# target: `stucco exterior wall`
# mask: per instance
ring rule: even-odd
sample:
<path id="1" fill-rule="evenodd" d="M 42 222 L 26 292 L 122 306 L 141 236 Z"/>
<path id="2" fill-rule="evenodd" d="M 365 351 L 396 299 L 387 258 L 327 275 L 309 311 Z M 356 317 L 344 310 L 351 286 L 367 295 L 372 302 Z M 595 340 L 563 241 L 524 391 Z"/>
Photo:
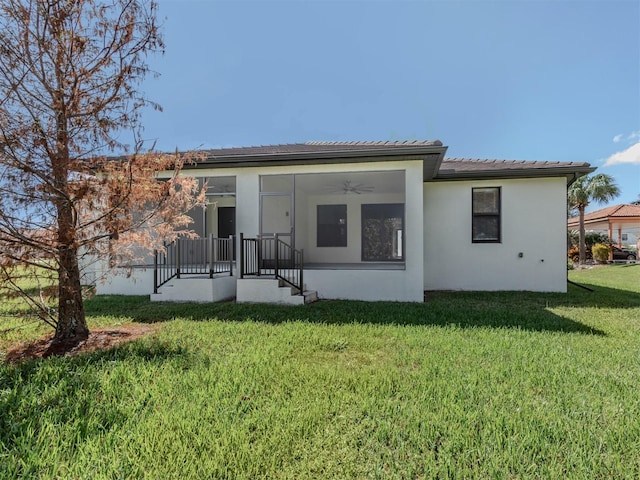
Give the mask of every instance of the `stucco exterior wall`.
<path id="1" fill-rule="evenodd" d="M 424 286 L 426 290 L 517 290 L 566 292 L 566 178 L 436 182 L 424 183 Z M 471 196 L 473 187 L 501 187 L 502 215 L 501 219 L 502 235 L 501 243 L 472 243 L 472 232 Z"/>
<path id="2" fill-rule="evenodd" d="M 420 277 L 416 278 L 416 271 L 408 265 L 406 270 L 306 270 L 304 280 L 309 289 L 316 290 L 320 299 L 344 299 L 368 301 L 390 301 L 421 302 L 425 299 Z"/>
<path id="3" fill-rule="evenodd" d="M 153 293 L 153 267 L 148 268 L 134 268 L 129 276 L 123 273 L 116 275 L 112 275 L 101 273 L 101 277 L 106 280 L 97 280 L 96 285 L 96 294 L 123 295 L 147 295 Z"/>

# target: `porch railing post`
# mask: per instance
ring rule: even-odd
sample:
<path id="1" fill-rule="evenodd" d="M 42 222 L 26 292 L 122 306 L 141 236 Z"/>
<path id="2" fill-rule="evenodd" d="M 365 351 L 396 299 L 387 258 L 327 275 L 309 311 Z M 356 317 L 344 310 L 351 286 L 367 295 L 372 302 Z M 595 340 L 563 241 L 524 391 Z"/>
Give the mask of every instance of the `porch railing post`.
<path id="1" fill-rule="evenodd" d="M 227 243 L 227 251 L 229 258 L 229 262 L 230 276 L 233 276 L 233 255 L 235 243 L 235 236 L 231 235 Z"/>
<path id="2" fill-rule="evenodd" d="M 242 279 L 244 275 L 244 240 L 242 231 L 239 235 L 239 268 L 239 278 Z"/>
<path id="3" fill-rule="evenodd" d="M 210 234 L 209 239 L 210 246 L 209 251 L 210 256 L 209 263 L 209 272 L 210 278 L 213 278 L 214 273 L 215 261 L 216 258 L 215 253 L 215 247 L 216 241 L 214 238 L 213 234 Z"/>
<path id="4" fill-rule="evenodd" d="M 154 294 L 158 294 L 158 249 L 154 250 L 154 276 L 153 274 L 154 282 Z"/>
<path id="5" fill-rule="evenodd" d="M 181 237 L 177 237 L 176 240 L 176 276 L 179 280 L 180 278 L 180 273 L 181 267 L 180 269 L 181 252 L 180 243 L 181 245 L 180 238 Z"/>
<path id="6" fill-rule="evenodd" d="M 302 249 L 301 248 L 300 253 L 299 279 L 300 285 L 300 293 L 303 294 L 304 292 L 304 281 L 303 277 L 304 265 L 304 256 L 303 258 L 304 250 Z"/>
<path id="7" fill-rule="evenodd" d="M 262 244 L 263 240 L 262 236 L 258 235 L 256 238 L 256 250 L 257 264 L 256 268 L 257 272 L 257 276 L 261 276 L 262 256 Z"/>
<path id="8" fill-rule="evenodd" d="M 274 238 L 274 272 L 275 278 L 278 278 L 279 268 L 279 249 L 278 238 L 278 234 L 276 233 Z"/>

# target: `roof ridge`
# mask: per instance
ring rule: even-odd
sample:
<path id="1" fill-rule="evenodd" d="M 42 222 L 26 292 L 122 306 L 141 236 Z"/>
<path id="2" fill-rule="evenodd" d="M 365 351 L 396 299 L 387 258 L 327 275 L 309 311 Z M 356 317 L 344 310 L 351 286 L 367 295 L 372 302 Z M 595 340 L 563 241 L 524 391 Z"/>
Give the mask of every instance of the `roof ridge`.
<path id="1" fill-rule="evenodd" d="M 390 140 L 384 141 L 368 141 L 310 141 L 304 142 L 305 145 L 330 146 L 346 146 L 344 145 L 353 146 L 392 146 L 405 145 L 409 146 L 413 145 L 424 146 L 442 146 L 442 142 L 439 140 L 410 140 L 394 141 Z"/>
<path id="2" fill-rule="evenodd" d="M 611 211 L 611 214 L 613 214 L 617 212 L 625 206 L 627 204 L 618 204 L 620 205 L 616 205 L 612 206 L 615 208 Z"/>
<path id="3" fill-rule="evenodd" d="M 560 165 L 583 166 L 588 162 L 559 161 L 555 160 L 551 161 L 547 160 L 500 159 L 495 159 L 464 157 L 445 157 L 442 162 L 464 162 L 487 163 L 518 164 L 527 164 L 550 165 Z"/>

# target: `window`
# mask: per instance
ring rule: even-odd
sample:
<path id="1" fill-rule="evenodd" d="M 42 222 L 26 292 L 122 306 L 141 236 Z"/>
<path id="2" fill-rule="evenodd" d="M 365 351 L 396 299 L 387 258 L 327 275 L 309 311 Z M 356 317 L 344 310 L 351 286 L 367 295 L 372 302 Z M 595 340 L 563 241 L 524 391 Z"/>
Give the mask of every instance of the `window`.
<path id="1" fill-rule="evenodd" d="M 317 205 L 317 247 L 347 247 L 347 205 Z"/>
<path id="2" fill-rule="evenodd" d="M 404 204 L 363 204 L 361 208 L 362 218 L 362 261 L 401 261 L 405 258 L 403 254 L 404 208 Z"/>
<path id="3" fill-rule="evenodd" d="M 487 188 L 472 188 L 472 242 L 477 243 L 501 243 L 501 208 L 500 187 L 489 187 Z"/>

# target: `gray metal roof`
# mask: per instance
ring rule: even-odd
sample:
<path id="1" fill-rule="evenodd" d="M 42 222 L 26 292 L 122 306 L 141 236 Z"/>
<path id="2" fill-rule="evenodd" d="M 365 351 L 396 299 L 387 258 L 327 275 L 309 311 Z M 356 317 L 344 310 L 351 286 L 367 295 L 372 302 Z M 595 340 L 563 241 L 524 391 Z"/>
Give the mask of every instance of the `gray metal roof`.
<path id="1" fill-rule="evenodd" d="M 423 171 L 424 181 L 479 179 L 488 178 L 523 178 L 553 176 L 566 176 L 569 182 L 596 169 L 585 162 L 535 161 L 459 158 L 443 158 L 447 149 L 440 140 L 426 141 L 414 141 L 369 141 L 335 142 L 316 141 L 301 143 L 213 149 L 200 151 L 204 158 L 188 168 L 231 167 L 352 163 L 382 161 L 423 160 Z"/>
<path id="2" fill-rule="evenodd" d="M 301 143 L 269 145 L 242 147 L 232 147 L 206 150 L 202 152 L 206 155 L 208 160 L 212 160 L 217 158 L 277 155 L 328 152 L 341 152 L 350 151 L 355 152 L 378 151 L 391 149 L 396 150 L 401 148 L 430 147 L 442 147 L 442 142 L 438 140 L 433 141 L 362 141 L 340 142 L 313 141 Z"/>
<path id="3" fill-rule="evenodd" d="M 590 173 L 595 170 L 588 162 L 535 161 L 486 159 L 456 158 L 444 158 L 434 179 L 439 180 L 462 180 L 476 178 L 502 178 L 506 177 L 519 178 L 554 176 L 565 176 L 572 181 L 581 176 Z"/>

